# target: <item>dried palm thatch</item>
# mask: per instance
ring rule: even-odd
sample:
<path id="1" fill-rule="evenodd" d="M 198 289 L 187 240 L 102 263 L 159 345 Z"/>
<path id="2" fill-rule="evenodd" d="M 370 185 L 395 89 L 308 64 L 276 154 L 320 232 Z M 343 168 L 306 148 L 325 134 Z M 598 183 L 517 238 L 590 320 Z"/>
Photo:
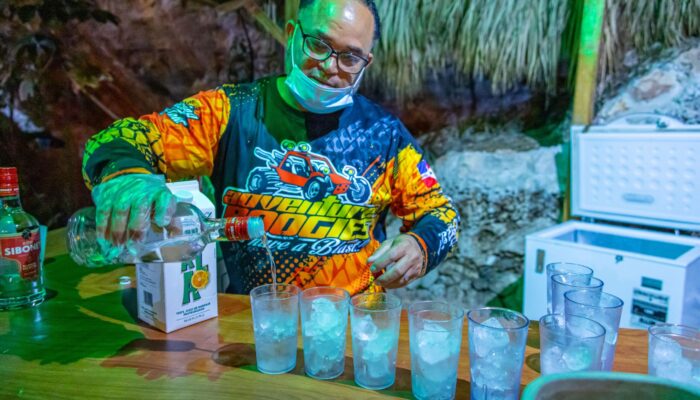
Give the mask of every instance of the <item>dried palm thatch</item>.
<path id="1" fill-rule="evenodd" d="M 557 92 L 558 68 L 562 60 L 574 60 L 578 45 L 583 0 L 377 0 L 378 8 L 383 24 L 383 39 L 375 50 L 376 62 L 371 69 L 369 80 L 376 87 L 394 91 L 393 96 L 399 99 L 407 99 L 416 96 L 429 75 L 449 65 L 454 66 L 467 78 L 485 78 L 491 80 L 493 92 L 500 93 L 522 82 L 553 96 Z M 625 51 L 633 47 L 641 53 L 654 43 L 659 42 L 666 46 L 677 45 L 689 37 L 700 35 L 700 0 L 605 0 L 607 9 L 604 28 L 600 62 L 601 82 L 605 82 L 605 76 L 620 72 Z M 574 65 L 571 61 L 569 77 L 573 77 Z"/>

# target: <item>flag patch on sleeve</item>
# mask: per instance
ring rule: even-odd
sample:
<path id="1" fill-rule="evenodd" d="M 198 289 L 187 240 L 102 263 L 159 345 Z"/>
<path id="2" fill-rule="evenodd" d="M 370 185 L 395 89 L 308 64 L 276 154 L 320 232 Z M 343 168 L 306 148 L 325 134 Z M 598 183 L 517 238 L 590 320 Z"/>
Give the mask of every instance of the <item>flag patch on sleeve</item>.
<path id="1" fill-rule="evenodd" d="M 432 169 L 426 161 L 422 160 L 417 166 L 422 180 L 425 185 L 429 188 L 437 184 L 437 180 L 435 175 Z"/>

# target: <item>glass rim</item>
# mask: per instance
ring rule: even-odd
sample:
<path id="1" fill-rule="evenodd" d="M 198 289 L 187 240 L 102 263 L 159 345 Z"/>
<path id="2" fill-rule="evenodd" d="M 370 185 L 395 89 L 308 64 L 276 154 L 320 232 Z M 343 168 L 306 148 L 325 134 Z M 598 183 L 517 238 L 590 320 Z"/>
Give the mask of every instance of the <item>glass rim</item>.
<path id="1" fill-rule="evenodd" d="M 402 303 L 401 299 L 397 296 L 389 293 L 385 293 L 363 293 L 357 294 L 351 297 L 350 301 L 353 309 L 360 310 L 364 312 L 384 312 L 391 311 L 397 309 L 401 309 Z M 355 303 L 361 300 L 373 296 L 378 296 L 384 298 L 383 303 L 393 306 L 385 308 L 379 309 L 375 309 L 363 306 L 357 304 Z M 394 302 L 397 304 L 390 304 Z"/>
<path id="2" fill-rule="evenodd" d="M 324 290 L 335 291 L 338 296 L 342 296 L 342 299 L 337 301 L 347 301 L 350 299 L 350 295 L 348 291 L 344 288 L 332 286 L 316 286 L 305 289 L 301 292 L 300 298 L 302 301 L 310 299 L 317 296 L 333 296 L 336 294 L 330 293 L 313 293 L 316 292 L 320 292 Z"/>
<path id="3" fill-rule="evenodd" d="M 562 285 L 584 289 L 595 289 L 600 288 L 604 286 L 604 282 L 600 279 L 593 276 L 590 277 L 590 281 L 596 281 L 601 284 L 594 286 L 590 286 L 590 283 L 586 286 L 577 286 L 573 283 L 562 282 L 558 280 L 562 278 L 556 278 L 560 276 L 580 275 L 582 274 L 569 274 L 563 273 L 561 274 L 555 274 L 551 276 L 551 280 L 556 283 Z"/>
<path id="4" fill-rule="evenodd" d="M 519 312 L 512 310 L 500 307 L 482 307 L 480 308 L 472 309 L 467 312 L 467 317 L 469 321 L 479 325 L 479 327 L 487 328 L 497 330 L 516 331 L 528 328 L 530 323 L 530 319 L 523 314 Z M 472 317 L 472 313 L 480 311 L 494 311 L 499 311 L 504 311 L 502 312 L 513 314 L 520 318 L 524 319 L 524 324 L 518 326 L 512 327 L 504 327 L 498 328 L 489 326 L 477 321 Z"/>
<path id="5" fill-rule="evenodd" d="M 423 319 L 427 321 L 442 322 L 453 322 L 457 320 L 463 320 L 465 312 L 463 308 L 451 303 L 446 301 L 436 300 L 421 300 L 409 304 L 407 311 L 409 315 L 415 315 L 423 311 L 441 311 L 428 309 L 416 310 L 415 307 L 419 305 L 434 304 L 442 304 L 447 306 L 448 312 L 450 314 L 450 318 L 437 320 L 438 319 Z M 456 311 L 458 315 L 452 316 L 452 310 Z"/>
<path id="6" fill-rule="evenodd" d="M 297 286 L 293 284 L 265 284 L 256 287 L 251 290 L 250 295 L 251 299 L 256 299 L 274 293 L 282 293 L 288 295 L 283 297 L 281 296 L 276 296 L 265 300 L 270 301 L 284 301 L 294 297 L 298 298 L 302 290 Z M 274 286 L 278 287 L 283 287 L 285 290 L 281 292 L 269 290 Z M 287 290 L 291 288 L 291 292 Z"/>
<path id="7" fill-rule="evenodd" d="M 591 273 L 592 275 L 594 271 L 592 268 L 582 264 L 567 262 L 554 262 L 546 264 L 545 269 L 545 270 L 549 271 L 550 266 L 559 265 L 568 265 L 572 266 L 581 267 L 585 269 Z"/>
<path id="8" fill-rule="evenodd" d="M 582 288 L 584 289 L 570 290 L 564 293 L 565 300 L 571 301 L 573 303 L 584 306 L 599 309 L 613 309 L 622 308 L 624 305 L 624 301 L 618 297 L 612 294 L 606 292 L 598 291 L 594 291 L 589 288 Z M 609 305 L 591 304 L 569 298 L 577 293 L 581 293 L 585 292 L 589 292 L 596 293 L 618 302 L 618 305 Z"/>
<path id="9" fill-rule="evenodd" d="M 647 330 L 650 336 L 668 343 L 673 342 L 679 345 L 683 349 L 687 351 L 700 352 L 700 329 L 685 325 L 679 324 L 661 323 L 663 324 L 657 324 L 650 326 Z M 699 343 L 698 347 L 693 347 L 685 345 L 667 336 L 667 335 L 672 334 L 695 341 Z M 655 332 L 660 330 L 669 329 L 677 329 L 683 332 L 674 331 L 662 332 Z M 691 332 L 692 336 L 686 334 Z"/>
<path id="10" fill-rule="evenodd" d="M 598 339 L 602 337 L 604 339 L 606 335 L 606 330 L 604 326 L 598 322 L 592 319 L 582 316 L 578 315 L 552 314 L 546 314 L 539 319 L 539 326 L 541 330 L 544 324 L 545 327 L 547 325 L 542 322 L 546 319 L 551 318 L 560 318 L 564 320 L 564 327 L 563 331 L 555 333 L 558 335 L 563 336 L 568 338 L 572 338 L 577 340 L 581 340 L 590 341 Z M 577 336 L 570 334 L 566 331 L 566 318 L 580 319 L 585 320 L 597 327 L 603 332 L 594 336 L 589 336 L 585 337 Z"/>

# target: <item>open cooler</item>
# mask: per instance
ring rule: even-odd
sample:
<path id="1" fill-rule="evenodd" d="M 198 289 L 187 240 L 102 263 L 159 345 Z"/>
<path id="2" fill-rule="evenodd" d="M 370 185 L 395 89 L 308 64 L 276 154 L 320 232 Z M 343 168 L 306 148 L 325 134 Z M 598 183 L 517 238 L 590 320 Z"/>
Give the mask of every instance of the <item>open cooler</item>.
<path id="1" fill-rule="evenodd" d="M 700 126 L 686 125 L 668 117 L 650 114 L 635 114 L 623 117 L 605 125 L 573 126 L 571 132 L 571 193 L 572 215 L 581 217 L 584 221 L 569 221 L 527 236 L 524 278 L 524 313 L 531 319 L 538 319 L 547 312 L 546 264 L 559 261 L 583 264 L 592 268 L 595 276 L 605 281 L 603 290 L 619 297 L 624 301 L 621 327 L 642 328 L 658 323 L 680 323 L 700 328 L 700 238 L 689 235 L 700 230 Z"/>

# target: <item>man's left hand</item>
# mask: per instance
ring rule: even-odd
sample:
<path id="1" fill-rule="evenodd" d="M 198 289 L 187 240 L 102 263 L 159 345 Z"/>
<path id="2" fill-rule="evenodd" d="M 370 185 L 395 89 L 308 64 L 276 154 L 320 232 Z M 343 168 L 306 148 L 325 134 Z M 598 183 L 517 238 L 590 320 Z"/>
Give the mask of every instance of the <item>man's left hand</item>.
<path id="1" fill-rule="evenodd" d="M 406 234 L 402 234 L 393 239 L 387 240 L 368 258 L 368 262 L 372 262 L 371 272 L 375 274 L 385 268 L 385 272 L 375 281 L 377 285 L 390 289 L 394 289 L 406 286 L 407 284 L 423 275 L 424 256 L 419 244 L 414 238 Z"/>

